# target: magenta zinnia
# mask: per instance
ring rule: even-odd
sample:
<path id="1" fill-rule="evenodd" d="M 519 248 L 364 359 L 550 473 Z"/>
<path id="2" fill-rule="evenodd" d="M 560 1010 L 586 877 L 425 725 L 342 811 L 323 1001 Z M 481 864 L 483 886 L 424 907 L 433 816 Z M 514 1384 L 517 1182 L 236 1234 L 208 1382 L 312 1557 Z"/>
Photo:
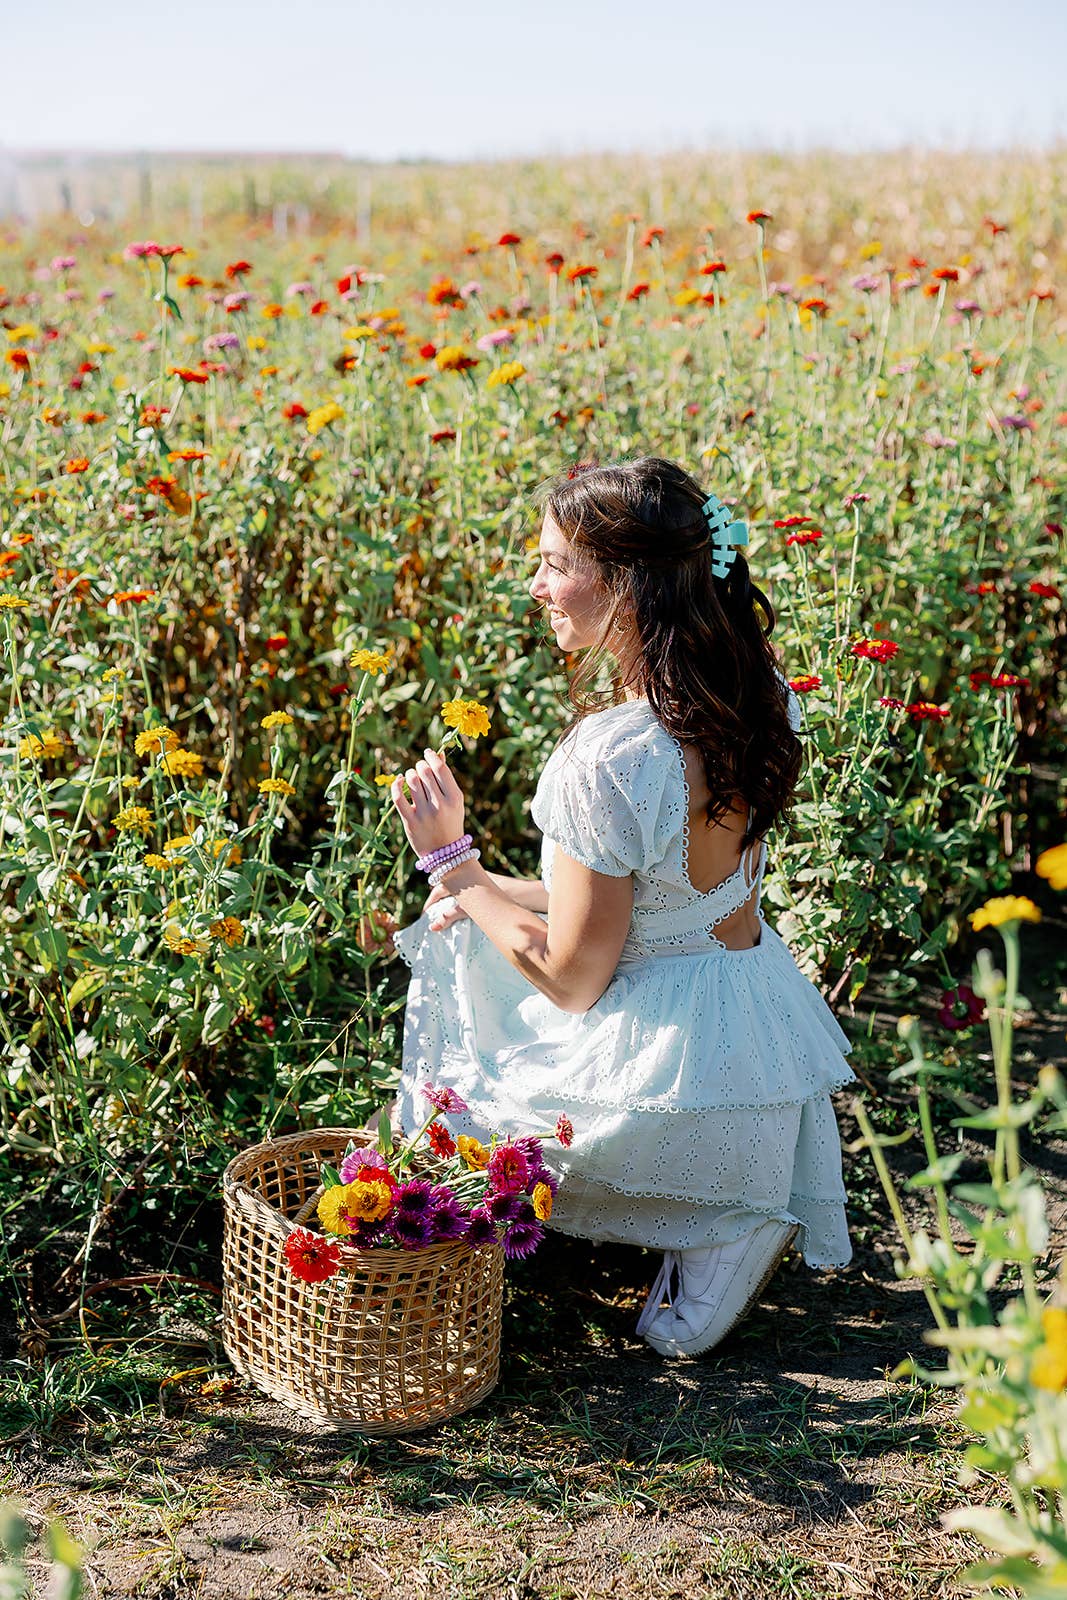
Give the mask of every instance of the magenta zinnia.
<path id="1" fill-rule="evenodd" d="M 527 1189 L 530 1179 L 530 1166 L 525 1154 L 514 1142 L 506 1142 L 495 1149 L 490 1157 L 487 1170 L 491 1189 L 496 1192 L 521 1192 Z"/>

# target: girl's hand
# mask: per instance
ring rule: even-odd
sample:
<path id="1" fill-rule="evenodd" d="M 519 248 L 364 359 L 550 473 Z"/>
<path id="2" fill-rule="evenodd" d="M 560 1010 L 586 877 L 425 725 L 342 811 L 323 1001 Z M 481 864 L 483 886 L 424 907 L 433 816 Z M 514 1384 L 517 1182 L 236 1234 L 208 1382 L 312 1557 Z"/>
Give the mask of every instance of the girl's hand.
<path id="1" fill-rule="evenodd" d="M 462 792 L 442 753 L 426 749 L 424 757 L 391 784 L 390 793 L 402 820 L 409 843 L 418 856 L 423 856 L 458 839 L 464 832 L 465 805 Z M 411 794 L 410 800 L 404 796 L 404 777 Z"/>
<path id="2" fill-rule="evenodd" d="M 450 894 L 444 883 L 437 883 L 430 891 L 425 902 L 424 911 L 429 913 L 429 925 L 432 930 L 439 931 L 461 920 L 469 915 Z"/>

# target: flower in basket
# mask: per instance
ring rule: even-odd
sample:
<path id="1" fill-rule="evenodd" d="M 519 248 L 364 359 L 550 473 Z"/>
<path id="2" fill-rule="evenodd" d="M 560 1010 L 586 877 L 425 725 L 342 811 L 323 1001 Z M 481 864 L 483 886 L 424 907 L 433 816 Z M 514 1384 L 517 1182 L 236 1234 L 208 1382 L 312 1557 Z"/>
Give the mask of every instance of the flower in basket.
<path id="1" fill-rule="evenodd" d="M 442 1119 L 469 1110 L 460 1095 L 450 1088 L 426 1083 L 423 1092 L 432 1109 L 425 1123 L 410 1140 L 397 1148 L 386 1116 L 380 1116 L 377 1148 L 355 1147 L 346 1152 L 338 1170 L 324 1164 L 316 1214 L 325 1234 L 352 1248 L 418 1251 L 434 1245 L 457 1242 L 473 1249 L 500 1248 L 506 1260 L 524 1259 L 541 1244 L 559 1182 L 544 1163 L 541 1140 L 551 1136 L 567 1148 L 574 1137 L 570 1120 L 562 1113 L 550 1133 L 493 1139 L 488 1147 L 476 1138 L 453 1134 Z M 299 1229 L 300 1246 L 286 1244 L 286 1257 L 294 1274 L 319 1282 L 341 1266 L 339 1244 Z"/>

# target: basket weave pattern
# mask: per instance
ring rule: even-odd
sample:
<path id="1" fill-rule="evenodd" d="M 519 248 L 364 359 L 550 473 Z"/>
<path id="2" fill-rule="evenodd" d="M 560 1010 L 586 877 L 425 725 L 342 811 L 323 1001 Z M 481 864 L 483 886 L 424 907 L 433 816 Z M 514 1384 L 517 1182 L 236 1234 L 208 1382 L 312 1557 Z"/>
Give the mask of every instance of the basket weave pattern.
<path id="1" fill-rule="evenodd" d="M 282 1247 L 297 1218 L 309 1212 L 319 1188 L 321 1162 L 338 1166 L 348 1145 L 374 1143 L 367 1131 L 329 1128 L 287 1135 L 249 1148 L 228 1164 L 223 1179 L 223 1343 L 235 1368 L 269 1395 L 317 1423 L 374 1435 L 402 1433 L 430 1425 L 469 1409 L 495 1387 L 499 1373 L 503 1264 L 500 1248 L 474 1250 L 458 1240 L 411 1251 L 385 1248 L 359 1249 L 340 1243 L 341 1270 L 323 1283 L 308 1283 L 291 1275 Z"/>

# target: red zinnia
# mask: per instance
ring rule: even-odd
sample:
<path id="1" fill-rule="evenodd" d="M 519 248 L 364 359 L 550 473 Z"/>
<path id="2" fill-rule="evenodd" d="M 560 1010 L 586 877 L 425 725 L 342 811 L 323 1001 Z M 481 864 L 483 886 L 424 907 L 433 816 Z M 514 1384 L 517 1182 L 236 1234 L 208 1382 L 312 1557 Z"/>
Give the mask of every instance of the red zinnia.
<path id="1" fill-rule="evenodd" d="M 419 347 L 419 354 L 422 359 L 432 359 L 436 356 L 437 348 L 432 342 L 428 342 Z"/>
<path id="2" fill-rule="evenodd" d="M 706 262 L 700 269 L 700 275 L 711 275 L 727 271 L 725 262 L 721 260 L 714 261 Z"/>
<path id="3" fill-rule="evenodd" d="M 636 301 L 649 292 L 650 285 L 646 282 L 641 282 L 634 285 L 627 295 L 628 301 Z"/>
<path id="4" fill-rule="evenodd" d="M 959 278 L 959 272 L 957 268 L 951 267 L 942 267 L 933 270 L 932 277 L 937 280 L 944 282 L 958 282 Z"/>
<path id="5" fill-rule="evenodd" d="M 823 536 L 821 530 L 811 529 L 805 531 L 789 534 L 784 541 L 786 545 L 798 544 L 802 545 L 820 540 Z"/>
<path id="6" fill-rule="evenodd" d="M 949 715 L 949 709 L 940 707 L 933 703 L 919 701 L 906 706 L 907 713 L 916 721 L 929 720 L 945 720 Z"/>
<path id="7" fill-rule="evenodd" d="M 822 681 L 821 677 L 814 675 L 803 675 L 795 679 L 789 680 L 789 685 L 796 693 L 807 693 L 820 686 Z"/>
<path id="8" fill-rule="evenodd" d="M 876 639 L 858 641 L 851 649 L 851 653 L 860 658 L 883 662 L 890 660 L 899 651 L 899 645 L 892 641 Z"/>
<path id="9" fill-rule="evenodd" d="M 446 1159 L 454 1155 L 457 1148 L 456 1143 L 448 1129 L 441 1123 L 434 1122 L 430 1124 L 426 1131 L 429 1142 L 434 1155 Z"/>
<path id="10" fill-rule="evenodd" d="M 456 439 L 456 431 L 452 429 L 446 428 L 431 433 L 430 438 L 432 443 L 437 443 Z"/>
<path id="11" fill-rule="evenodd" d="M 302 1229 L 294 1229 L 285 1240 L 283 1250 L 292 1275 L 309 1283 L 321 1282 L 331 1277 L 340 1269 L 340 1248 L 318 1235 Z"/>
<path id="12" fill-rule="evenodd" d="M 995 688 L 1015 688 L 1029 685 L 1029 678 L 1008 673 L 994 675 L 990 680 L 991 686 Z"/>
<path id="13" fill-rule="evenodd" d="M 1056 598 L 1060 595 L 1058 588 L 1054 585 L 1040 581 L 1033 581 L 1027 585 L 1027 591 L 1040 597 L 1049 598 Z"/>
<path id="14" fill-rule="evenodd" d="M 776 529 L 802 527 L 809 523 L 812 519 L 806 516 L 793 515 L 783 519 L 778 519 L 773 522 L 773 527 Z"/>
<path id="15" fill-rule="evenodd" d="M 245 260 L 239 260 L 226 266 L 225 270 L 226 276 L 232 280 L 252 270 L 252 264 Z"/>
<path id="16" fill-rule="evenodd" d="M 562 253 L 557 251 L 552 253 L 545 257 L 545 263 L 553 273 L 558 273 L 563 264 L 565 258 Z"/>
<path id="17" fill-rule="evenodd" d="M 210 374 L 205 371 L 180 367 L 170 366 L 167 371 L 173 375 L 177 375 L 184 383 L 205 384 L 209 381 Z"/>
<path id="18" fill-rule="evenodd" d="M 505 232 L 499 238 L 497 242 L 499 246 L 514 246 L 521 243 L 521 236 L 511 232 Z"/>
<path id="19" fill-rule="evenodd" d="M 570 282 L 577 282 L 597 275 L 598 269 L 595 265 L 580 265 L 567 270 L 567 277 Z"/>
<path id="20" fill-rule="evenodd" d="M 746 221 L 751 224 L 758 224 L 772 219 L 772 215 L 761 210 L 755 210 L 747 213 L 746 217 Z"/>
<path id="21" fill-rule="evenodd" d="M 664 228 L 660 226 L 650 226 L 645 232 L 641 242 L 643 246 L 647 247 L 651 245 L 654 240 L 661 239 L 664 235 Z"/>
<path id="22" fill-rule="evenodd" d="M 572 1144 L 574 1133 L 573 1126 L 570 1119 L 564 1114 L 560 1114 L 557 1120 L 556 1129 L 556 1137 L 561 1145 L 566 1148 Z"/>
<path id="23" fill-rule="evenodd" d="M 282 411 L 282 416 L 288 420 L 292 420 L 307 417 L 308 413 L 307 409 L 300 402 L 290 402 L 283 406 Z"/>

